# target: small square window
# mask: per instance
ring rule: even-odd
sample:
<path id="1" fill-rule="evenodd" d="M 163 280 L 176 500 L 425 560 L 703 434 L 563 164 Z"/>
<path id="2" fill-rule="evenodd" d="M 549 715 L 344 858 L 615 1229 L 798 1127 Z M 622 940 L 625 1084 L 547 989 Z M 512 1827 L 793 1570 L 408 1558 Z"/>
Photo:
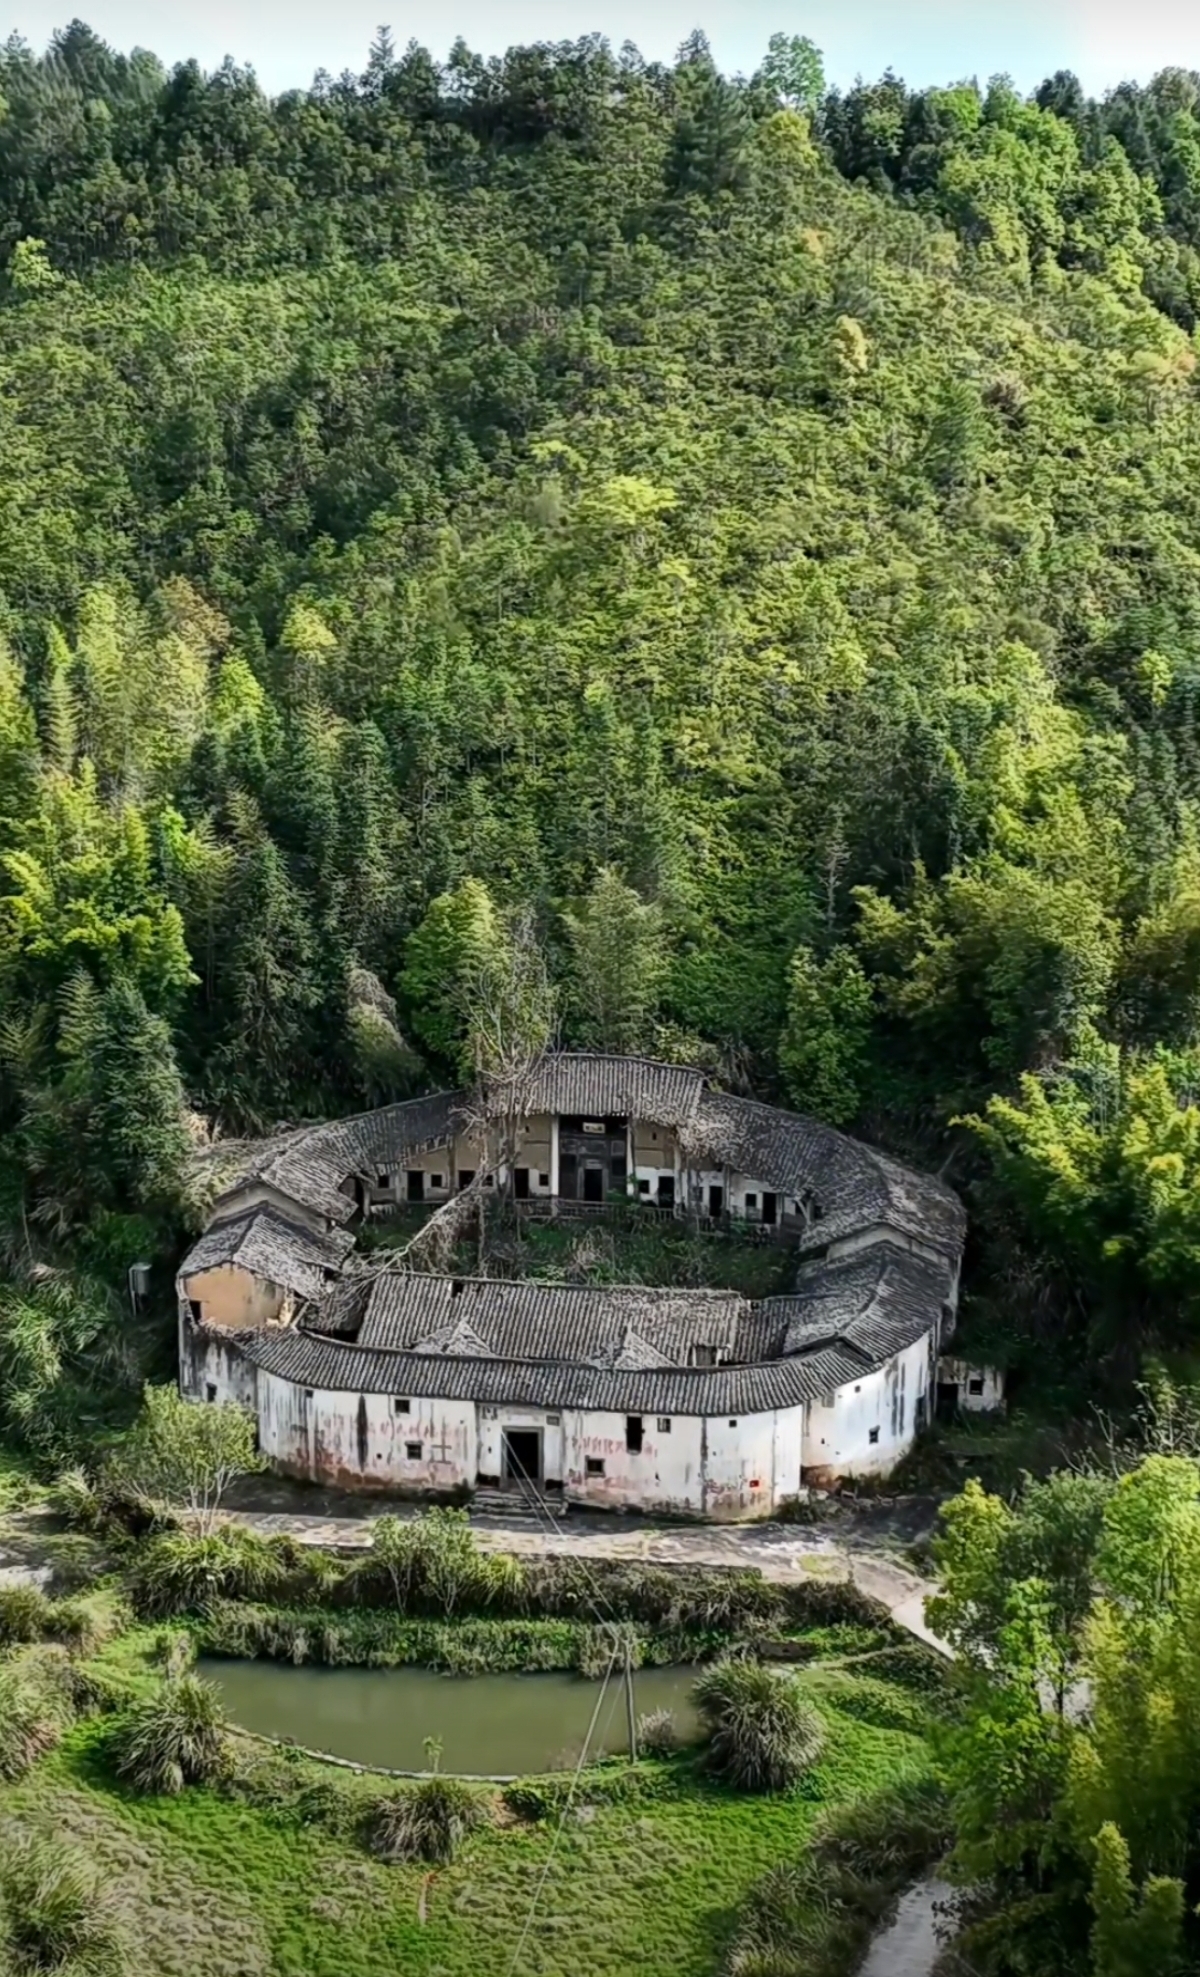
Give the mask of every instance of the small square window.
<path id="1" fill-rule="evenodd" d="M 745 1204 L 747 1209 L 752 1209 L 757 1208 L 758 1202 L 758 1196 L 756 1192 L 748 1192 L 745 1197 Z"/>
<path id="2" fill-rule="evenodd" d="M 206 1388 L 206 1399 L 208 1403 L 215 1403 L 217 1399 L 217 1387 L 215 1383 L 207 1383 Z"/>
<path id="3" fill-rule="evenodd" d="M 664 1434 L 671 1432 L 671 1417 L 657 1417 L 657 1433 Z"/>
<path id="4" fill-rule="evenodd" d="M 605 1465 L 603 1459 L 588 1456 L 585 1460 L 585 1473 L 587 1477 L 602 1477 L 605 1472 Z"/>
<path id="5" fill-rule="evenodd" d="M 390 1174 L 387 1170 L 377 1169 L 377 1186 L 381 1188 L 387 1188 L 390 1184 Z"/>
<path id="6" fill-rule="evenodd" d="M 650 1179 L 645 1177 L 639 1177 L 638 1182 L 638 1189 L 639 1193 L 647 1195 L 650 1193 L 651 1185 Z"/>
<path id="7" fill-rule="evenodd" d="M 550 1185 L 550 1175 L 543 1173 L 539 1173 L 538 1178 L 538 1186 L 543 1189 L 548 1189 Z"/>
<path id="8" fill-rule="evenodd" d="M 406 1459 L 410 1461 L 418 1461 L 422 1459 L 423 1445 L 421 1441 L 409 1441 L 405 1443 Z"/>
<path id="9" fill-rule="evenodd" d="M 489 1173 L 485 1178 L 485 1186 L 490 1188 L 494 1186 L 494 1176 Z"/>
<path id="10" fill-rule="evenodd" d="M 878 1425 L 869 1430 L 869 1443 L 873 1445 L 877 1444 L 879 1440 L 879 1435 L 880 1431 Z"/>
<path id="11" fill-rule="evenodd" d="M 410 1400 L 406 1397 L 393 1397 L 393 1410 L 396 1415 L 407 1415 L 410 1411 Z"/>
<path id="12" fill-rule="evenodd" d="M 968 1394 L 975 1396 L 982 1396 L 984 1391 L 984 1381 L 982 1377 L 971 1377 L 968 1381 Z"/>
<path id="13" fill-rule="evenodd" d="M 546 1420 L 547 1425 L 560 1425 L 561 1417 L 558 1413 L 547 1413 Z"/>
<path id="14" fill-rule="evenodd" d="M 737 1425 L 737 1418 L 729 1418 L 729 1426 L 734 1429 Z"/>
<path id="15" fill-rule="evenodd" d="M 312 1402 L 314 1395 L 314 1391 L 311 1389 L 304 1389 L 304 1400 L 307 1402 Z"/>
<path id="16" fill-rule="evenodd" d="M 442 1189 L 444 1182 L 444 1176 L 440 1173 L 431 1173 L 430 1177 L 430 1186 L 434 1189 Z"/>

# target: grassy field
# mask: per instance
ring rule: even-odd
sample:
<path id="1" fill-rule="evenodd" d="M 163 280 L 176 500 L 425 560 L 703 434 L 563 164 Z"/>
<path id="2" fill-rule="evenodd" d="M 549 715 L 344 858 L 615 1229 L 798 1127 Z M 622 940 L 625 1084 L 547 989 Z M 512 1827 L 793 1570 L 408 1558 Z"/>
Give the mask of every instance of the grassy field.
<path id="1" fill-rule="evenodd" d="M 825 1755 L 794 1797 L 739 1798 L 699 1782 L 685 1762 L 647 1767 L 647 1796 L 620 1804 L 590 1802 L 587 1790 L 555 1840 L 555 1824 L 496 1823 L 469 1840 L 458 1863 L 442 1870 L 382 1865 L 295 1818 L 199 1789 L 175 1799 L 139 1799 L 114 1786 L 103 1757 L 104 1726 L 85 1723 L 5 1797 L 5 1815 L 84 1847 L 120 1892 L 135 1929 L 143 1977 L 420 1977 L 618 1977 L 714 1977 L 744 1899 L 767 1867 L 800 1854 L 818 1810 L 922 1769 L 927 1759 L 919 1736 L 855 1721 L 827 1698 L 822 1705 L 831 1729 Z M 512 1962 L 543 1873 L 545 1885 L 517 1963 Z M 379 1787 L 364 1777 L 346 1788 L 365 1792 Z M 314 1766 L 327 1779 L 347 1776 Z"/>

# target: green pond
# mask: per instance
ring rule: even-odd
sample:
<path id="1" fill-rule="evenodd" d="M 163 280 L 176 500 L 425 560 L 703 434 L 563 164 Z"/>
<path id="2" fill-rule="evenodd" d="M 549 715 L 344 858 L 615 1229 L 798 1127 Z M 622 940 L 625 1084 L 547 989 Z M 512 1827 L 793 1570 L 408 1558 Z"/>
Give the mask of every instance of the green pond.
<path id="1" fill-rule="evenodd" d="M 435 1737 L 441 1744 L 440 1766 L 445 1772 L 505 1776 L 574 1767 L 601 1694 L 601 1684 L 568 1674 L 508 1674 L 453 1677 L 414 1667 L 395 1669 L 328 1669 L 271 1662 L 205 1658 L 200 1671 L 220 1687 L 229 1719 L 241 1727 L 369 1766 L 414 1771 L 430 1768 L 423 1740 Z M 697 1670 L 675 1666 L 634 1672 L 635 1714 L 670 1709 L 681 1737 L 691 1736 L 697 1720 L 689 1698 Z M 598 1753 L 620 1753 L 629 1749 L 624 1683 L 615 1677 L 609 1684 L 589 1749 Z"/>

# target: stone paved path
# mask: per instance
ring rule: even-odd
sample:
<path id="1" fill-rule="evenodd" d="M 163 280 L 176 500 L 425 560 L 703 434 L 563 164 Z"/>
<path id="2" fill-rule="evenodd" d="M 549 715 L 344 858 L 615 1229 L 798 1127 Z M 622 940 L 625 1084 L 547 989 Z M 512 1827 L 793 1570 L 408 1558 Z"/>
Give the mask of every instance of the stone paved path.
<path id="1" fill-rule="evenodd" d="M 562 1553 L 581 1557 L 637 1559 L 646 1562 L 757 1567 L 770 1580 L 784 1582 L 806 1579 L 849 1580 L 888 1607 L 897 1625 L 944 1654 L 950 1652 L 925 1625 L 922 1608 L 932 1584 L 886 1553 L 853 1547 L 811 1528 L 772 1524 L 744 1527 L 656 1525 L 650 1522 L 574 1525 L 569 1516 L 551 1530 L 525 1520 L 472 1519 L 472 1527 L 483 1547 L 528 1554 Z M 262 1511 L 232 1511 L 229 1518 L 265 1534 L 286 1534 L 305 1544 L 361 1549 L 370 1543 L 373 1516 L 345 1517 Z"/>

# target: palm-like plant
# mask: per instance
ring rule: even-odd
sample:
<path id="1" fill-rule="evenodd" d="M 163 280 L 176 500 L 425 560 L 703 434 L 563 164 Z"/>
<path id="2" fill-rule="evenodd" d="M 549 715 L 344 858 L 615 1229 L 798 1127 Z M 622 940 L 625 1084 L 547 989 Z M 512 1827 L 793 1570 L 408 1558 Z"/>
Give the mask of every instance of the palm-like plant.
<path id="1" fill-rule="evenodd" d="M 0 1850 L 0 1968 L 13 1977 L 126 1977 L 132 1968 L 116 1900 L 83 1858 L 58 1842 L 23 1835 Z"/>
<path id="2" fill-rule="evenodd" d="M 230 1750 L 225 1718 L 217 1689 L 190 1672 L 165 1678 L 151 1695 L 134 1706 L 118 1726 L 112 1744 L 117 1773 L 137 1790 L 150 1794 L 179 1794 L 187 1785 L 210 1783 L 224 1775 L 230 1764 Z"/>
<path id="3" fill-rule="evenodd" d="M 716 1662 L 697 1679 L 693 1694 L 709 1740 L 709 1763 L 714 1772 L 736 1789 L 760 1792 L 785 1791 L 815 1761 L 823 1741 L 823 1724 L 816 1710 L 802 1697 L 794 1678 L 751 1660 Z"/>

